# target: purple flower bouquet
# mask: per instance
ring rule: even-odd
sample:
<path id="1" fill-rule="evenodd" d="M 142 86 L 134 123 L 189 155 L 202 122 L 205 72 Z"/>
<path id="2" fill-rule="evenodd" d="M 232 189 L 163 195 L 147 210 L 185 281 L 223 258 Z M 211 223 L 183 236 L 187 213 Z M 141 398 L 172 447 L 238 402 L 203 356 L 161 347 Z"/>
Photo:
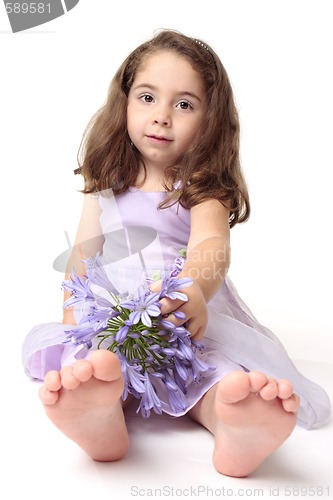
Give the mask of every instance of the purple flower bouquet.
<path id="1" fill-rule="evenodd" d="M 146 278 L 135 294 L 119 294 L 108 277 L 102 264 L 101 258 L 98 253 L 95 259 L 90 258 L 85 261 L 87 270 L 84 279 L 73 272 L 68 280 L 63 282 L 63 289 L 72 295 L 64 304 L 65 308 L 82 305 L 83 315 L 78 324 L 66 332 L 69 342 L 76 344 L 85 344 L 88 348 L 97 343 L 97 348 L 106 348 L 116 354 L 120 360 L 125 383 L 123 400 L 130 394 L 141 401 L 136 412 L 140 411 L 144 418 L 148 418 L 152 410 L 160 415 L 168 402 L 174 413 L 184 412 L 189 406 L 185 395 L 190 382 L 199 383 L 203 373 L 214 369 L 197 356 L 197 351 L 204 349 L 201 344 L 191 339 L 185 323 L 177 327 L 161 314 L 160 300 L 165 297 L 187 301 L 187 296 L 181 291 L 192 283 L 189 278 L 176 278 L 184 263 L 184 257 L 178 257 L 171 269 L 161 281 L 161 291 L 157 293 L 150 290 L 151 279 Z M 174 311 L 176 319 L 185 319 L 183 313 Z"/>

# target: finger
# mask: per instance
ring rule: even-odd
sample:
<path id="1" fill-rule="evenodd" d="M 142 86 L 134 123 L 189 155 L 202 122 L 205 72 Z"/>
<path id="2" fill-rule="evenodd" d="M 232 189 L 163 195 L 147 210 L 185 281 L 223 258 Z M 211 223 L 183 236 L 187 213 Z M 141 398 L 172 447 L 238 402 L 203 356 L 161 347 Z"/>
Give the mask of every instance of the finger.
<path id="1" fill-rule="evenodd" d="M 149 287 L 152 292 L 157 293 L 161 291 L 161 288 L 162 280 L 157 280 L 152 282 Z"/>
<path id="2" fill-rule="evenodd" d="M 196 332 L 192 334 L 190 331 L 190 338 L 198 342 L 201 342 L 204 337 L 205 329 L 201 327 L 196 331 Z"/>
<path id="3" fill-rule="evenodd" d="M 190 319 L 186 324 L 186 328 L 190 333 L 191 338 L 198 341 L 202 340 L 203 339 L 206 328 L 206 323 L 201 322 L 203 321 L 199 321 L 196 319 Z"/>
<path id="4" fill-rule="evenodd" d="M 186 314 L 180 311 L 172 311 L 172 312 L 162 315 L 163 320 L 164 320 L 170 323 L 175 327 L 178 327 L 183 326 L 187 327 Z"/>
<path id="5" fill-rule="evenodd" d="M 170 316 L 174 316 L 176 319 L 182 323 L 185 321 L 186 321 L 186 314 L 182 311 L 178 310 L 174 310 L 174 311 L 169 312 L 162 315 L 164 319 L 165 318 L 169 318 Z"/>
<path id="6" fill-rule="evenodd" d="M 174 299 L 174 300 L 166 298 L 164 298 L 160 300 L 161 308 L 161 314 L 163 315 L 172 313 L 180 308 L 183 304 L 182 300 Z"/>

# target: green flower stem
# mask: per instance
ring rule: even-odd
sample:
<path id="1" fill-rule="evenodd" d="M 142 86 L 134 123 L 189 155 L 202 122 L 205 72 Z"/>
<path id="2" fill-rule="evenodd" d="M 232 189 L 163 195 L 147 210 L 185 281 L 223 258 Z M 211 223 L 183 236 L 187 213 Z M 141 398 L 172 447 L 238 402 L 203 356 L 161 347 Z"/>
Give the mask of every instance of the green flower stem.
<path id="1" fill-rule="evenodd" d="M 121 328 L 125 326 L 125 322 L 129 319 L 131 311 L 120 306 L 118 301 L 114 309 L 120 312 L 119 316 L 109 319 L 105 332 L 98 335 L 101 339 L 97 346 L 100 348 L 103 342 L 108 339 L 113 338 L 113 342 L 106 348 L 112 352 L 116 352 L 117 348 L 130 361 L 134 359 L 138 359 L 142 368 L 143 372 L 150 370 L 156 371 L 161 365 L 166 358 L 165 354 L 149 349 L 153 345 L 157 345 L 161 348 L 171 347 L 168 337 L 168 331 L 161 330 L 158 317 L 152 321 L 152 326 L 148 327 L 140 321 L 137 324 L 130 326 L 128 333 L 124 341 L 120 344 L 115 338 L 117 333 Z M 141 337 L 133 338 L 128 335 L 131 333 L 138 333 Z M 152 359 L 150 362 L 146 362 L 148 357 Z"/>

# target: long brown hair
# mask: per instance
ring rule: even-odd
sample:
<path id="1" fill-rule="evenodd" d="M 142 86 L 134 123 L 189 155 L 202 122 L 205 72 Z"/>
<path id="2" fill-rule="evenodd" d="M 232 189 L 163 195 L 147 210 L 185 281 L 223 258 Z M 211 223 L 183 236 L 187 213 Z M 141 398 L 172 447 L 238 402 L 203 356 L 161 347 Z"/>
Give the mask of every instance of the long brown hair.
<path id="1" fill-rule="evenodd" d="M 163 30 L 134 50 L 121 65 L 111 82 L 105 104 L 92 118 L 84 134 L 78 156 L 79 165 L 85 181 L 84 194 L 112 188 L 114 194 L 120 194 L 136 184 L 141 160 L 139 151 L 132 145 L 127 132 L 126 116 L 128 95 L 139 67 L 151 55 L 162 50 L 172 51 L 186 58 L 201 77 L 205 85 L 207 96 L 207 113 L 197 138 L 189 151 L 180 158 L 176 165 L 171 165 L 166 171 L 166 181 L 165 188 L 171 195 L 163 206 L 178 202 L 187 209 L 209 198 L 216 198 L 230 209 L 230 227 L 247 220 L 250 212 L 249 194 L 241 168 L 239 154 L 239 139 L 240 131 L 238 115 L 229 78 L 219 58 L 210 46 L 203 41 L 191 38 L 172 30 Z M 176 191 L 171 187 L 176 183 L 180 188 Z"/>

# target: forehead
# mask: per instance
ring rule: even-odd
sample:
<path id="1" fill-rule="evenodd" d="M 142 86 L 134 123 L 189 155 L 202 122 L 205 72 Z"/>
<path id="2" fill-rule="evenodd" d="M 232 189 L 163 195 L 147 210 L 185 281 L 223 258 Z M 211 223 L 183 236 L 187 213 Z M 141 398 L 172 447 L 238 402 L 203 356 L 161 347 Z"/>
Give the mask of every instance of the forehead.
<path id="1" fill-rule="evenodd" d="M 134 83 L 137 83 L 141 80 L 147 80 L 147 83 L 155 81 L 162 83 L 172 82 L 175 85 L 183 85 L 200 88 L 203 92 L 204 86 L 204 81 L 197 69 L 191 63 L 187 57 L 178 54 L 172 51 L 165 50 L 161 50 L 149 55 L 142 61 L 135 74 Z"/>

